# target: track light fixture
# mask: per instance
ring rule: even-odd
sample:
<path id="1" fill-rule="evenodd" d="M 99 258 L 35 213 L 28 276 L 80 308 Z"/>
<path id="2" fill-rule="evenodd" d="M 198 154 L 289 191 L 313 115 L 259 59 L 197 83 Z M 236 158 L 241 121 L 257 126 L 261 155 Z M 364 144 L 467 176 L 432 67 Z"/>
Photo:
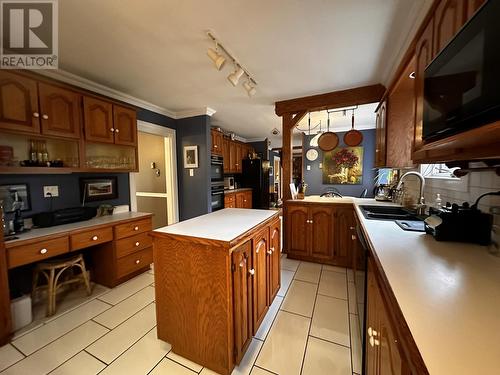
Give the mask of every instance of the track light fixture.
<path id="1" fill-rule="evenodd" d="M 241 77 L 245 72 L 244 71 L 241 67 L 237 66 L 236 66 L 234 72 L 228 75 L 228 79 L 231 83 L 233 86 L 237 86 Z"/>
<path id="2" fill-rule="evenodd" d="M 238 61 L 233 55 L 229 53 L 227 49 L 221 44 L 212 31 L 207 31 L 208 36 L 215 44 L 215 48 L 208 48 L 207 54 L 213 62 L 217 70 L 221 70 L 222 69 L 227 58 L 233 61 L 233 63 L 235 70 L 227 76 L 228 79 L 233 86 L 237 86 L 242 76 L 246 74 L 247 80 L 242 84 L 249 97 L 251 97 L 255 95 L 257 91 L 256 87 L 257 83 L 250 74 Z"/>
<path id="3" fill-rule="evenodd" d="M 211 48 L 208 49 L 207 54 L 209 57 L 213 62 L 217 70 L 221 70 L 225 63 L 226 59 L 223 55 L 218 52 L 218 44 L 216 41 L 215 45 L 215 49 Z"/>
<path id="4" fill-rule="evenodd" d="M 255 95 L 257 91 L 256 88 L 249 78 L 243 84 L 244 89 L 246 90 L 249 97 L 251 97 Z"/>

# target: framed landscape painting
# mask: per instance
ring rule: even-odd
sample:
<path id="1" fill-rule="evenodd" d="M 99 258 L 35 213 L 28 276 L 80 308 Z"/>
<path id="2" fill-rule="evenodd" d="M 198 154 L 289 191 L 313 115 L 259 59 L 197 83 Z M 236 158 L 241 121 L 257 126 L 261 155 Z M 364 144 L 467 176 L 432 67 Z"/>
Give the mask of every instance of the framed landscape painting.
<path id="1" fill-rule="evenodd" d="M 333 151 L 323 153 L 323 166 L 322 170 L 323 174 L 323 184 L 362 184 L 363 168 L 363 147 L 342 147 L 334 149 Z"/>

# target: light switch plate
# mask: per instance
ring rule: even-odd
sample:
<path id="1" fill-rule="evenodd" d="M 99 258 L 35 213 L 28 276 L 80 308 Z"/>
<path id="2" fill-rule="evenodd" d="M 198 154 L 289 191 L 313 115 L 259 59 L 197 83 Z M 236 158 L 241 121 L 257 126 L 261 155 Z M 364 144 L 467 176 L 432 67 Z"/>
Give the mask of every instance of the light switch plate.
<path id="1" fill-rule="evenodd" d="M 57 184 L 56 186 L 45 186 L 43 187 L 43 191 L 44 197 L 57 197 L 59 196 L 59 192 Z"/>
<path id="2" fill-rule="evenodd" d="M 311 166 L 309 165 L 307 165 L 307 170 L 310 171 L 311 170 Z"/>
<path id="3" fill-rule="evenodd" d="M 194 175 L 194 169 L 189 169 L 189 174 L 192 178 Z"/>

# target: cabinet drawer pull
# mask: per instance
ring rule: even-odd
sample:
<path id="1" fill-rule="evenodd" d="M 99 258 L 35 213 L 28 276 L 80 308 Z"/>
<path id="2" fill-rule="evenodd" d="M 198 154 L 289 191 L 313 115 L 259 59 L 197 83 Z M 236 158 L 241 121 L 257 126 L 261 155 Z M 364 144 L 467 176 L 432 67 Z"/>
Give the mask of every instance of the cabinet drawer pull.
<path id="1" fill-rule="evenodd" d="M 138 231 L 139 229 L 138 225 L 137 227 L 136 225 L 134 228 L 134 231 Z"/>
<path id="2" fill-rule="evenodd" d="M 250 269 L 249 272 L 250 275 L 254 276 L 255 274 L 255 269 Z"/>
<path id="3" fill-rule="evenodd" d="M 93 241 L 97 241 L 98 240 L 98 236 L 93 236 L 92 239 Z"/>
<path id="4" fill-rule="evenodd" d="M 136 248 L 137 247 L 141 244 L 140 243 L 138 240 L 135 244 Z"/>
<path id="5" fill-rule="evenodd" d="M 45 248 L 44 248 L 40 250 L 41 255 L 42 254 L 45 254 L 49 251 Z"/>
<path id="6" fill-rule="evenodd" d="M 119 133 L 119 129 L 115 129 L 115 133 Z"/>
<path id="7" fill-rule="evenodd" d="M 138 258 L 135 262 L 135 264 L 139 264 L 140 262 L 140 261 Z"/>
<path id="8" fill-rule="evenodd" d="M 48 115 L 44 114 L 43 113 L 42 117 L 45 121 L 46 120 L 49 118 Z"/>
<path id="9" fill-rule="evenodd" d="M 38 112 L 34 112 L 33 115 L 33 117 L 38 118 L 39 117 L 39 113 Z"/>

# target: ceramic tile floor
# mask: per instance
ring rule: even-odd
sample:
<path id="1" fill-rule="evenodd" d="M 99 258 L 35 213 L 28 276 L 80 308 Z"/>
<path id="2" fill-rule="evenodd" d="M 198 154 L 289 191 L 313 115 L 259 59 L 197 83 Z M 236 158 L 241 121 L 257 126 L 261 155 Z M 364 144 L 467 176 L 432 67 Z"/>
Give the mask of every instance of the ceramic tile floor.
<path id="1" fill-rule="evenodd" d="M 99 293 L 29 330 L 17 335 L 12 343 L 0 348 L 0 374 L 54 374 L 61 375 L 128 374 L 215 375 L 214 372 L 173 353 L 169 344 L 156 339 L 156 328 L 153 276 L 149 271 L 116 288 Z M 267 375 L 271 374 L 288 375 L 352 375 L 361 373 L 361 343 L 358 317 L 355 313 L 356 298 L 351 270 L 292 260 L 282 257 L 282 286 L 277 296 L 240 365 L 233 371 L 233 375 Z"/>

